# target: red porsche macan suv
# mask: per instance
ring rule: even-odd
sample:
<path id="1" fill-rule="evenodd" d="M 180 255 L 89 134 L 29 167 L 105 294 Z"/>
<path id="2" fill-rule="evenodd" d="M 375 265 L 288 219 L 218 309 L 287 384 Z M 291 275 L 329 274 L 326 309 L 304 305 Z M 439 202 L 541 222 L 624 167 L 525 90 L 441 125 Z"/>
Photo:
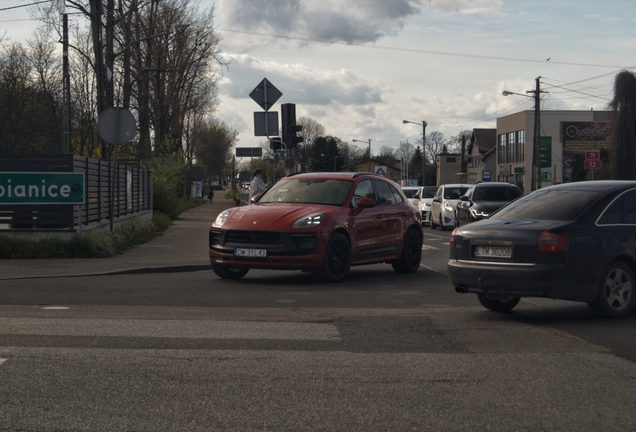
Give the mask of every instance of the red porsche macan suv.
<path id="1" fill-rule="evenodd" d="M 395 183 L 377 175 L 366 173 L 296 173 L 283 178 L 261 195 L 255 198 L 252 205 L 230 208 L 220 213 L 212 225 L 209 236 L 209 255 L 214 272 L 221 278 L 241 279 L 251 268 L 301 270 L 317 273 L 326 281 L 336 282 L 345 278 L 351 266 L 387 262 L 399 273 L 413 273 L 419 268 L 422 249 L 421 214 L 406 198 Z"/>

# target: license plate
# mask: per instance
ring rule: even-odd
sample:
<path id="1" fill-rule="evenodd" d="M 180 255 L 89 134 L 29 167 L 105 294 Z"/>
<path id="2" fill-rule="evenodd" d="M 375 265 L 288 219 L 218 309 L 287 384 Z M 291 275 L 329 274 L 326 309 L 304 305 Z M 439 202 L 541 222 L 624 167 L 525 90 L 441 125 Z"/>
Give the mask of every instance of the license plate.
<path id="1" fill-rule="evenodd" d="M 263 258 L 267 257 L 267 250 L 265 249 L 255 249 L 239 248 L 235 248 L 234 253 L 235 256 L 244 257 L 252 257 Z"/>
<path id="2" fill-rule="evenodd" d="M 512 247 L 505 247 L 483 246 L 476 246 L 474 249 L 474 256 L 482 258 L 501 258 L 510 259 L 512 254 Z"/>

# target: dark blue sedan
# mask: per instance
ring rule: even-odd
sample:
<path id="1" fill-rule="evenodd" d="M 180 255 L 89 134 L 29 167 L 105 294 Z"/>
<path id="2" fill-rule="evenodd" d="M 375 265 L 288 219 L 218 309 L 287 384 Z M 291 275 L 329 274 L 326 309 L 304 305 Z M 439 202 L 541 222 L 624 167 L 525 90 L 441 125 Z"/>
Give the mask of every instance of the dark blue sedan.
<path id="1" fill-rule="evenodd" d="M 629 314 L 634 305 L 636 282 L 636 181 L 586 181 L 553 186 L 538 190 L 507 205 L 488 218 L 457 228 L 451 236 L 448 269 L 452 284 L 458 293 L 476 293 L 482 306 L 494 311 L 507 312 L 516 306 L 521 297 L 541 297 L 586 302 L 595 314 L 604 317 L 621 317 Z"/>

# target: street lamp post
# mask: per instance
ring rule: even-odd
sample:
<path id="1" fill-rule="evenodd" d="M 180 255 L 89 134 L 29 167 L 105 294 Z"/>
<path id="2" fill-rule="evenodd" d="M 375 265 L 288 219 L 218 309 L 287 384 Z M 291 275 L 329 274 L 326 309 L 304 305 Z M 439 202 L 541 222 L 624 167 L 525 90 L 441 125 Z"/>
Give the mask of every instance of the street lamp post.
<path id="1" fill-rule="evenodd" d="M 367 142 L 368 140 L 368 172 L 371 173 L 370 158 L 371 160 L 371 139 L 365 140 L 367 141 L 353 139 L 352 142 Z"/>
<path id="2" fill-rule="evenodd" d="M 425 177 L 426 169 L 426 163 L 425 140 L 425 132 L 427 124 L 427 121 L 416 122 L 405 120 L 402 121 L 403 124 L 409 124 L 407 123 L 422 125 L 422 186 L 426 185 Z"/>

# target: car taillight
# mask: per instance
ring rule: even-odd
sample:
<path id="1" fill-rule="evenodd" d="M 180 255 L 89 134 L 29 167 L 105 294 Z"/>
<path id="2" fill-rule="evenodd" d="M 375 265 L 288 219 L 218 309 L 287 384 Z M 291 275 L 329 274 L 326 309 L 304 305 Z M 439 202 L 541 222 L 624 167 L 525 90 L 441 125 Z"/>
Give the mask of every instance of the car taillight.
<path id="1" fill-rule="evenodd" d="M 455 228 L 452 232 L 450 236 L 450 249 L 454 249 L 455 245 L 455 234 L 458 228 Z"/>
<path id="2" fill-rule="evenodd" d="M 570 242 L 567 238 L 555 233 L 548 231 L 544 231 L 539 238 L 537 249 L 538 252 L 567 252 L 570 246 Z"/>

